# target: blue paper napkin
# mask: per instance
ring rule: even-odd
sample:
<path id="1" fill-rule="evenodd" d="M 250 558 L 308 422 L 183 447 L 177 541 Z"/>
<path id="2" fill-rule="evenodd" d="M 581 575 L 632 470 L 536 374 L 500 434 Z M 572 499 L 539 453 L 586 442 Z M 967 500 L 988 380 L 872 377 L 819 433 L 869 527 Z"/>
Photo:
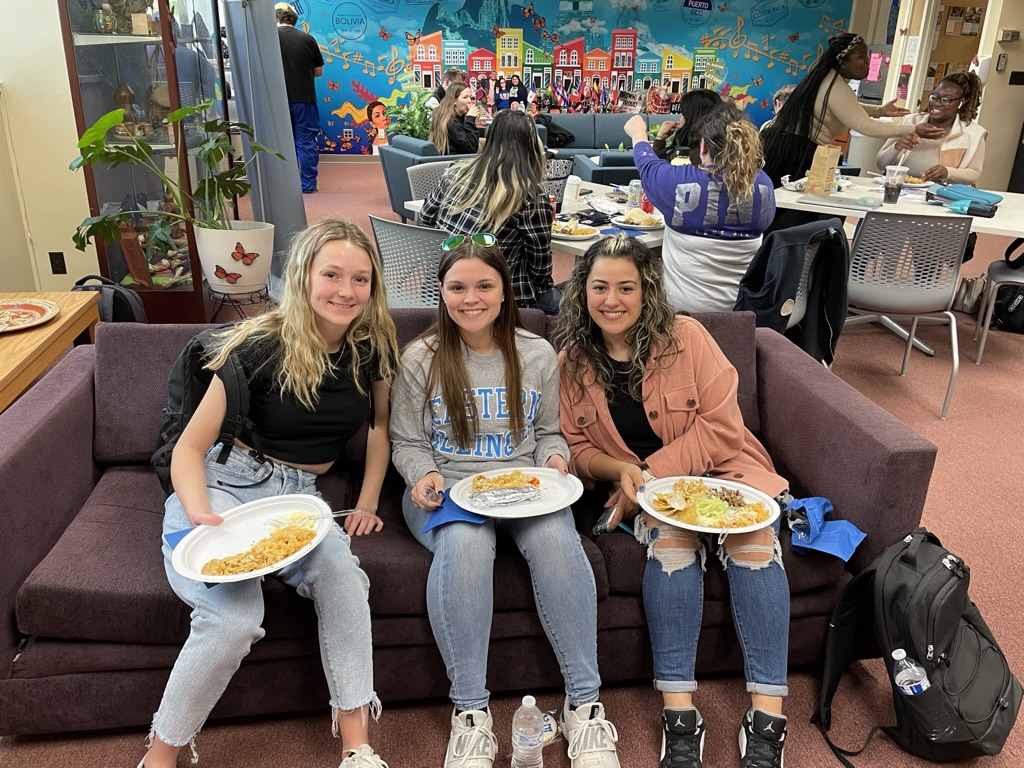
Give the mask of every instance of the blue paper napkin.
<path id="1" fill-rule="evenodd" d="M 825 521 L 825 517 L 833 512 L 832 503 L 825 497 L 810 497 L 793 501 L 786 507 L 786 511 L 803 511 L 807 519 L 791 520 L 792 537 L 791 544 L 796 553 L 803 554 L 807 548 L 831 554 L 847 562 L 866 535 L 851 522 L 844 520 Z"/>
<path id="2" fill-rule="evenodd" d="M 163 539 L 168 545 L 172 551 L 179 544 L 181 540 L 195 528 L 195 526 L 176 531 L 163 535 Z"/>
<path id="3" fill-rule="evenodd" d="M 644 231 L 613 226 L 602 230 L 601 228 L 600 233 L 606 235 L 612 235 L 623 234 L 630 237 L 640 237 L 644 235 Z"/>
<path id="4" fill-rule="evenodd" d="M 466 510 L 451 500 L 449 496 L 445 495 L 441 505 L 431 516 L 420 533 L 424 533 L 438 526 L 452 522 L 461 521 L 476 524 L 482 524 L 487 518 L 481 515 Z"/>

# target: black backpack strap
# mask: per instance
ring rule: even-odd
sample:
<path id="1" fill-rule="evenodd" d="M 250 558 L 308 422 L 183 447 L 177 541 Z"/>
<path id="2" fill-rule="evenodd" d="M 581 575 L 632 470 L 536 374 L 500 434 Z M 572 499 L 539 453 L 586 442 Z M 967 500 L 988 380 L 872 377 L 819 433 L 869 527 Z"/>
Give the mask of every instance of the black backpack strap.
<path id="1" fill-rule="evenodd" d="M 82 286 L 91 281 L 96 281 L 108 285 L 117 285 L 117 283 L 111 279 L 104 276 L 92 274 L 94 275 L 87 275 L 81 278 L 74 283 L 75 286 Z"/>
<path id="2" fill-rule="evenodd" d="M 1010 268 L 1017 269 L 1024 267 L 1024 251 L 1015 258 L 1011 258 L 1013 253 L 1024 244 L 1024 238 L 1016 238 L 1007 248 L 1004 255 L 1004 259 Z"/>
<path id="3" fill-rule="evenodd" d="M 224 365 L 216 372 L 223 382 L 226 396 L 226 409 L 219 439 L 223 446 L 216 462 L 222 464 L 226 462 L 233 446 L 234 439 L 248 429 L 252 432 L 253 448 L 262 456 L 262 452 L 248 416 L 250 398 L 246 373 L 237 355 L 233 353 L 228 355 Z"/>
<path id="4" fill-rule="evenodd" d="M 858 750 L 847 750 L 840 747 L 832 742 L 826 730 L 817 713 L 811 717 L 811 723 L 816 725 L 833 754 L 840 763 L 846 768 L 857 768 L 854 764 L 847 759 L 847 757 L 855 757 L 861 754 L 869 745 L 879 730 L 888 733 L 891 728 L 890 726 L 881 726 L 877 725 L 872 727 L 863 745 Z"/>

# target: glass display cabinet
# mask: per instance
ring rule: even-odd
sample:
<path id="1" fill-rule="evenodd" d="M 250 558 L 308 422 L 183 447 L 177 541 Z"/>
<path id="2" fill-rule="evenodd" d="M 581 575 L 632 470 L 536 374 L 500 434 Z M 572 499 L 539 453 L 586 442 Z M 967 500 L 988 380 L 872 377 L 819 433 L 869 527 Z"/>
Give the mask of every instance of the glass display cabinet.
<path id="1" fill-rule="evenodd" d="M 173 12 L 165 0 L 101 0 L 58 0 L 73 102 L 79 137 L 103 115 L 123 107 L 125 120 L 106 133 L 107 142 L 144 143 L 151 152 L 152 165 L 190 191 L 195 187 L 197 168 L 178 147 L 181 141 L 188 147 L 202 141 L 202 114 L 185 120 L 177 131 L 161 123 L 173 110 L 214 99 L 211 117 L 226 115 L 220 23 L 216 0 L 173 0 Z M 100 267 L 103 274 L 140 292 L 150 322 L 206 322 L 212 309 L 205 295 L 201 270 L 191 225 L 161 215 L 177 206 L 157 172 L 142 164 L 125 163 L 114 167 L 98 164 L 84 167 L 91 217 L 118 210 L 133 212 L 120 222 L 121 241 L 110 244 L 96 241 Z M 67 147 L 69 157 L 74 157 L 75 147 Z"/>

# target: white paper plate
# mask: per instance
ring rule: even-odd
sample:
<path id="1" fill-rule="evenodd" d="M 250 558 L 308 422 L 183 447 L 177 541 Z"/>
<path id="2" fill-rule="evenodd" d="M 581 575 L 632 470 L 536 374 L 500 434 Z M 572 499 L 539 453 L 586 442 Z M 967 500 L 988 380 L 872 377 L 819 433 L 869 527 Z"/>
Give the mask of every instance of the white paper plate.
<path id="1" fill-rule="evenodd" d="M 315 496 L 304 494 L 291 494 L 271 497 L 241 505 L 224 513 L 224 522 L 218 526 L 201 525 L 197 527 L 184 537 L 172 551 L 172 565 L 178 573 L 188 578 L 208 583 L 234 582 L 263 576 L 275 572 L 306 555 L 322 541 L 334 523 L 333 518 L 325 517 L 313 521 L 315 535 L 312 541 L 294 554 L 268 567 L 241 574 L 217 576 L 202 574 L 202 567 L 212 559 L 226 557 L 246 551 L 259 540 L 268 536 L 275 530 L 270 521 L 295 512 L 305 512 L 317 515 L 329 515 L 331 510 L 328 504 Z"/>
<path id="2" fill-rule="evenodd" d="M 746 533 L 771 525 L 780 516 L 780 508 L 775 499 L 760 491 L 742 483 L 716 478 L 685 476 L 664 477 L 647 483 L 644 491 L 637 497 L 643 509 L 653 517 L 674 526 L 698 532 L 711 533 Z M 674 483 L 679 479 L 702 480 L 710 488 L 725 488 L 739 491 L 748 503 L 759 501 L 766 505 L 770 512 L 768 520 L 755 525 L 735 528 L 724 528 L 700 526 L 685 523 L 655 510 L 651 504 L 654 494 L 671 492 Z"/>
<path id="3" fill-rule="evenodd" d="M 914 183 L 904 182 L 904 188 L 913 189 L 927 189 L 933 186 L 934 182 L 926 182 Z M 875 184 L 884 185 L 885 181 L 884 177 L 874 177 Z"/>
<path id="4" fill-rule="evenodd" d="M 540 486 L 542 491 L 540 498 L 536 500 L 487 508 L 479 508 L 469 500 L 474 475 L 459 481 L 448 492 L 451 499 L 466 510 L 489 517 L 511 519 L 530 517 L 551 513 L 568 506 L 580 498 L 583 491 L 583 486 L 580 480 L 571 474 L 564 476 L 557 470 L 548 468 L 514 467 L 513 468 L 493 470 L 480 473 L 486 477 L 491 477 L 509 472 L 515 469 L 521 469 L 525 474 L 538 477 L 541 482 Z"/>
<path id="5" fill-rule="evenodd" d="M 665 225 L 663 220 L 658 225 L 639 225 L 626 222 L 622 216 L 618 216 L 611 219 L 612 223 L 619 227 L 624 228 L 645 231 L 656 230 L 663 229 Z"/>
<path id="6" fill-rule="evenodd" d="M 593 238 L 599 235 L 600 233 L 598 229 L 590 227 L 594 231 L 588 234 L 578 235 L 573 235 L 562 233 L 552 232 L 552 238 L 560 240 L 585 240 Z"/>

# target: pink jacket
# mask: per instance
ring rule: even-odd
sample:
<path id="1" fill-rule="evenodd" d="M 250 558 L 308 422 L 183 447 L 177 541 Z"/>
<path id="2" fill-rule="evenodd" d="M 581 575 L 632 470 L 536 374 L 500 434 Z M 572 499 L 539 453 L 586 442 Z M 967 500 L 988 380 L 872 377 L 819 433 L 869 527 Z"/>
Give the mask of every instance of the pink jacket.
<path id="1" fill-rule="evenodd" d="M 706 330 L 694 319 L 680 315 L 674 324 L 678 353 L 668 369 L 649 364 L 650 373 L 643 381 L 643 394 L 650 425 L 665 446 L 647 458 L 650 472 L 657 477 L 680 475 L 700 475 L 711 471 L 716 476 L 745 483 L 775 497 L 788 488 L 788 481 L 776 474 L 766 450 L 744 426 L 737 399 L 738 374 Z M 640 459 L 627 448 L 612 421 L 604 391 L 589 372 L 584 373 L 581 382 L 570 381 L 562 365 L 560 390 L 560 425 L 571 452 L 570 472 L 590 481 L 589 462 L 594 455 L 604 453 L 618 460 L 640 463 Z M 652 363 L 658 359 L 658 352 L 653 352 Z"/>

